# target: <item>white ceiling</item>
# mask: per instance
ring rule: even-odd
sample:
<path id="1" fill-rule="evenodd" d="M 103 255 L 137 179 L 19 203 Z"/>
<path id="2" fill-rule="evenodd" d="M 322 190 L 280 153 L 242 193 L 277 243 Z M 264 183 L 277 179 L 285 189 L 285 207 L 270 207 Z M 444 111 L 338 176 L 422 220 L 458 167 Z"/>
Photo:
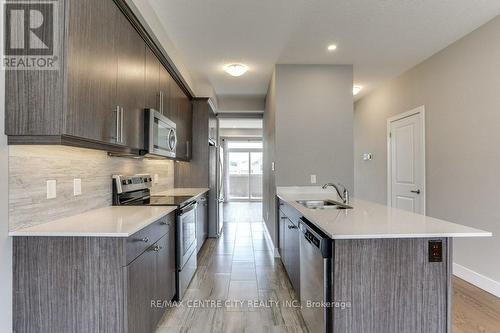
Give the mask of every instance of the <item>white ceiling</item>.
<path id="1" fill-rule="evenodd" d="M 172 41 L 185 60 L 195 80 L 209 81 L 218 95 L 262 95 L 266 93 L 274 64 L 354 64 L 354 82 L 365 86 L 364 93 L 382 81 L 395 77 L 496 16 L 500 13 L 500 0 L 144 0 L 149 2 Z M 222 71 L 222 65 L 232 62 L 243 62 L 250 67 L 249 72 L 240 78 L 231 77 Z M 337 51 L 330 53 L 325 50 L 329 43 L 337 43 Z"/>

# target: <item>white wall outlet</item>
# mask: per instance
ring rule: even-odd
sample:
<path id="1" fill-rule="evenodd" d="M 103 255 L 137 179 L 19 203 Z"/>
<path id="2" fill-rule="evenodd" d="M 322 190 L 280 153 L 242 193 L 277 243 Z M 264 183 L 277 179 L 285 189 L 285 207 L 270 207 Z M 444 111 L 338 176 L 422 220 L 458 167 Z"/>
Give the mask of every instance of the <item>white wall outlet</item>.
<path id="1" fill-rule="evenodd" d="M 47 199 L 53 199 L 57 197 L 57 181 L 55 180 L 47 180 L 46 184 L 47 188 Z"/>
<path id="2" fill-rule="evenodd" d="M 311 175 L 310 176 L 310 180 L 311 184 L 316 184 L 317 182 L 317 176 L 313 174 Z"/>
<path id="3" fill-rule="evenodd" d="M 74 196 L 78 196 L 82 194 L 81 181 L 81 179 L 75 179 L 73 180 Z"/>
<path id="4" fill-rule="evenodd" d="M 158 184 L 159 182 L 159 176 L 158 174 L 154 174 L 153 178 L 153 182 L 154 184 Z"/>

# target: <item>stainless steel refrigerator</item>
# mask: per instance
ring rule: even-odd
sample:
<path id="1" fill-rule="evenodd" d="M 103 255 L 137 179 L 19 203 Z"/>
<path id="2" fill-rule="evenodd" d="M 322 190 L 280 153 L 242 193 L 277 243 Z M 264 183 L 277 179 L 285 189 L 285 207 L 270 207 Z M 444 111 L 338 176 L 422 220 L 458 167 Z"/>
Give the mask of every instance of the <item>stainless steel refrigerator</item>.
<path id="1" fill-rule="evenodd" d="M 222 233 L 223 221 L 224 219 L 223 214 L 224 192 L 224 152 L 223 148 L 212 144 L 209 151 L 210 168 L 209 177 L 209 184 L 210 188 L 209 197 L 209 237 L 220 237 Z"/>

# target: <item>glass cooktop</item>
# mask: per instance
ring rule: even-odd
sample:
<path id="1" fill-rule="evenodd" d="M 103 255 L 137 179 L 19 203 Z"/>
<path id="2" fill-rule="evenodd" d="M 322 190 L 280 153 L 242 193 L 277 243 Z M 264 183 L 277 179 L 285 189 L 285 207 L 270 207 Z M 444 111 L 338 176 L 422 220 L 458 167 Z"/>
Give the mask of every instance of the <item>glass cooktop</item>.
<path id="1" fill-rule="evenodd" d="M 189 196 L 152 196 L 143 204 L 153 206 L 182 206 L 186 204 L 193 197 Z"/>

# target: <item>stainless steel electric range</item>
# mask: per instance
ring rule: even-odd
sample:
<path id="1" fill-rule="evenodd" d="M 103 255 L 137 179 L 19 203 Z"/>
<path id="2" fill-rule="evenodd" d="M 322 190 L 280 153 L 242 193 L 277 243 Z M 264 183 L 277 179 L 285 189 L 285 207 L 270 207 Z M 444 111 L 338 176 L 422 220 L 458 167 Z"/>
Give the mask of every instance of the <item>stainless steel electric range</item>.
<path id="1" fill-rule="evenodd" d="M 152 179 L 151 175 L 141 175 L 129 176 L 115 175 L 113 178 L 113 205 L 144 206 L 174 206 L 178 207 L 176 214 L 176 263 L 177 267 L 176 282 L 176 291 L 178 300 L 182 300 L 183 296 L 197 269 L 197 256 L 196 252 L 197 246 L 196 231 L 197 209 L 197 202 L 190 196 L 174 196 L 151 195 Z"/>

